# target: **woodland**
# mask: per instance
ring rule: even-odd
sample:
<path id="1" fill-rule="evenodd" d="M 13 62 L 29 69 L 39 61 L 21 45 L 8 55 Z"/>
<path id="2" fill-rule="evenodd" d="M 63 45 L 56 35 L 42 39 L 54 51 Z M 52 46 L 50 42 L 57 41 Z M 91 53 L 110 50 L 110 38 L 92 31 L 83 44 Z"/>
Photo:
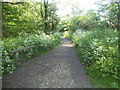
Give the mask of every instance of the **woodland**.
<path id="1" fill-rule="evenodd" d="M 16 69 L 20 64 L 14 57 L 14 54 L 10 51 L 18 50 L 22 48 L 31 47 L 32 45 L 33 49 L 31 51 L 26 49 L 22 51 L 20 51 L 20 58 L 22 62 L 29 60 L 31 58 L 36 57 L 43 54 L 57 46 L 60 42 L 62 36 L 72 41 L 73 45 L 74 44 L 81 62 L 85 67 L 86 74 L 92 78 L 91 81 L 94 87 L 105 88 L 118 88 L 120 79 L 120 60 L 119 58 L 120 54 L 119 49 L 120 17 L 120 1 L 114 2 L 112 1 L 106 4 L 102 3 L 102 2 L 106 0 L 100 0 L 96 3 L 98 7 L 98 9 L 96 10 L 90 9 L 85 12 L 83 9 L 78 9 L 79 6 L 74 6 L 72 7 L 73 13 L 71 13 L 71 15 L 64 16 L 68 18 L 62 20 L 61 18 L 57 13 L 58 8 L 57 7 L 57 2 L 50 2 L 47 0 L 42 0 L 39 2 L 2 2 L 2 57 L 2 68 L 1 66 L 2 71 L 1 74 L 6 75 Z"/>

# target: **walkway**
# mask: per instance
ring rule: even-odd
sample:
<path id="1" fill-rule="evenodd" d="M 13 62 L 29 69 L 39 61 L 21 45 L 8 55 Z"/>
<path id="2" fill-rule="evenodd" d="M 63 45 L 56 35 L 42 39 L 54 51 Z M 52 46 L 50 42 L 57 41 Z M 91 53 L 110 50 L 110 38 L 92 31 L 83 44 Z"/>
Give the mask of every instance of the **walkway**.
<path id="1" fill-rule="evenodd" d="M 78 58 L 74 47 L 68 39 L 64 38 L 62 38 L 62 40 L 60 44 L 52 50 L 47 53 L 46 53 L 43 55 L 27 61 L 27 62 L 24 63 L 19 67 L 15 70 L 14 69 L 13 73 L 3 77 L 3 88 L 87 88 L 91 87 L 90 83 L 88 82 L 88 78 L 85 74 L 83 68 L 83 67 L 80 63 L 79 59 Z"/>

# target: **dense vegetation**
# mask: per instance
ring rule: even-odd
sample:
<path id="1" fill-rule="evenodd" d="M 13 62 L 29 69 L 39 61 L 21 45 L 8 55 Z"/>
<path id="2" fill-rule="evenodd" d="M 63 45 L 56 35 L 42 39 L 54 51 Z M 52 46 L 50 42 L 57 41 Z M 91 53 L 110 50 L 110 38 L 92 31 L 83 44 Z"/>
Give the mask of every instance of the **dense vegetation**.
<path id="1" fill-rule="evenodd" d="M 3 28 L 2 35 L 3 33 L 3 38 L 8 37 L 15 37 L 19 35 L 19 33 L 23 32 L 24 33 L 39 33 L 39 31 L 43 31 L 47 33 L 51 31 L 53 31 L 57 30 L 57 25 L 59 21 L 59 18 L 56 13 L 56 8 L 57 10 L 55 3 L 48 3 L 48 1 L 44 0 L 43 2 L 35 3 L 36 2 L 32 3 L 24 2 L 17 3 L 17 2 L 15 3 L 3 2 L 2 8 L 3 10 Z"/>
<path id="2" fill-rule="evenodd" d="M 58 44 L 60 40 L 60 35 L 61 34 L 57 33 L 57 25 L 59 22 L 59 18 L 57 14 L 56 13 L 57 7 L 56 9 L 56 4 L 55 2 L 49 3 L 48 0 L 43 0 L 40 2 L 4 2 L 2 3 L 3 19 L 3 25 L 2 36 L 3 40 L 2 45 L 3 45 L 2 56 L 2 73 L 5 74 L 10 72 L 16 68 L 22 61 L 27 60 L 33 57 L 41 54 L 49 50 Z M 31 46 L 35 47 L 31 50 L 24 50 L 19 52 L 19 56 L 20 62 L 16 61 L 14 57 L 14 55 L 11 51 L 28 47 L 30 46 Z"/>
<path id="3" fill-rule="evenodd" d="M 111 30 L 97 30 L 93 31 L 89 31 L 87 32 L 75 31 L 77 32 L 73 33 L 73 37 L 72 40 L 73 42 L 76 46 L 78 52 L 80 56 L 80 60 L 88 67 L 87 69 L 89 70 L 88 73 L 93 72 L 94 74 L 94 72 L 98 75 L 92 75 L 92 77 L 97 78 L 102 78 L 111 77 L 111 76 L 115 79 L 116 79 L 115 81 L 110 83 L 111 85 L 109 86 L 113 87 L 117 87 L 118 85 L 118 83 L 117 79 L 119 79 L 119 71 L 120 63 L 118 59 L 118 54 L 119 56 L 118 49 L 118 40 L 117 31 Z"/>
<path id="4" fill-rule="evenodd" d="M 73 32 L 79 29 L 88 30 L 86 31 L 96 29 L 98 28 L 103 29 L 108 28 L 112 29 L 119 28 L 120 30 L 119 26 L 118 22 L 119 22 L 118 20 L 119 16 L 120 16 L 118 12 L 119 12 L 118 8 L 118 4 L 114 2 L 112 2 L 109 4 L 103 4 L 99 2 L 97 3 L 99 8 L 100 9 L 96 10 L 91 9 L 89 10 L 85 13 L 85 12 L 81 10 L 81 13 L 80 11 L 79 15 L 73 17 L 67 20 L 63 20 L 61 23 L 61 26 L 60 31 L 73 31 Z"/>
<path id="5" fill-rule="evenodd" d="M 100 0 L 96 3 L 99 7 L 98 10 L 93 10 L 91 9 L 86 12 L 83 10 L 76 9 L 76 11 L 74 7 L 73 8 L 76 12 L 72 13 L 73 15 L 74 16 L 68 19 L 59 21 L 61 20 L 60 19 L 56 12 L 57 12 L 56 2 L 49 3 L 48 0 L 41 0 L 41 2 L 2 2 L 3 6 L 2 8 L 3 14 L 3 28 L 2 35 L 3 43 L 2 41 L 3 46 L 2 55 L 3 60 L 2 67 L 2 73 L 5 74 L 10 72 L 16 68 L 19 64 L 20 63 L 16 61 L 11 53 L 12 50 L 14 50 L 30 46 L 34 46 L 34 50 L 33 48 L 31 52 L 26 50 L 20 52 L 20 57 L 21 61 L 27 60 L 33 57 L 45 52 L 49 50 L 58 44 L 60 40 L 60 36 L 61 36 L 59 32 L 64 32 L 64 36 L 70 39 L 75 45 L 78 52 L 78 56 L 79 56 L 81 61 L 86 67 L 86 71 L 89 76 L 92 77 L 92 83 L 95 84 L 95 87 L 113 87 L 117 88 L 120 80 L 119 71 L 120 64 L 119 57 L 119 49 L 118 51 L 119 43 L 119 34 L 120 26 L 119 22 L 120 18 L 120 2 L 111 2 L 106 4 L 102 3 L 106 0 Z"/>
<path id="6" fill-rule="evenodd" d="M 87 13 L 82 13 L 81 11 L 80 15 L 75 16 L 70 19 L 66 20 L 61 22 L 61 26 L 62 26 L 60 30 L 61 32 L 65 31 L 64 34 L 64 36 L 71 40 L 75 45 L 81 62 L 85 65 L 86 69 L 86 73 L 91 77 L 91 81 L 95 87 L 109 88 L 110 87 L 114 88 L 118 88 L 120 79 L 119 70 L 120 66 L 119 55 L 119 40 L 119 32 L 120 28 L 119 23 L 118 25 L 120 15 L 119 14 L 120 12 L 118 8 L 120 8 L 117 2 L 112 2 L 109 4 L 103 4 L 99 2 L 98 3 L 99 8 L 96 12 L 96 10 L 88 10 Z"/>
<path id="7" fill-rule="evenodd" d="M 14 55 L 13 53 L 12 55 L 10 51 L 26 47 L 31 46 L 35 47 L 31 50 L 33 51 L 25 50 L 20 52 L 20 61 L 23 61 L 32 57 L 35 56 L 39 55 L 44 52 L 52 48 L 57 45 L 57 44 L 59 41 L 59 37 L 60 37 L 59 33 L 49 34 L 51 35 L 46 35 L 45 33 L 41 33 L 40 35 L 35 34 L 31 35 L 25 34 L 24 36 L 20 36 L 15 38 L 9 38 L 4 40 L 3 43 L 3 47 L 4 45 L 2 54 L 3 56 L 3 63 L 2 65 L 3 73 L 7 73 L 10 72 L 16 68 L 17 65 L 18 67 L 19 62 L 15 60 Z M 26 57 L 27 55 L 27 59 Z"/>

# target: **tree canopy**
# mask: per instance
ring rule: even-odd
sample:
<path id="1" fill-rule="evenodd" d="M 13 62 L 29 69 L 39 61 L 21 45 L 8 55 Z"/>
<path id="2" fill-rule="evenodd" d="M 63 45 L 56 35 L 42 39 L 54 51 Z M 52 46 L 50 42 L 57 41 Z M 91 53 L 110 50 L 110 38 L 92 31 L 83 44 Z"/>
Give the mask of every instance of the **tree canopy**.
<path id="1" fill-rule="evenodd" d="M 46 0 L 42 0 L 44 1 L 37 3 L 39 2 L 4 2 L 2 3 L 3 5 L 2 4 L 3 8 L 2 6 L 3 12 L 3 37 L 16 36 L 20 33 L 22 32 L 31 33 L 38 33 L 40 31 L 45 31 L 43 32 L 47 33 L 51 31 L 55 31 L 60 18 L 59 17 L 56 13 L 57 7 L 56 9 L 56 4 L 54 3 L 48 3 L 48 1 Z"/>
<path id="2" fill-rule="evenodd" d="M 101 2 L 103 2 L 103 0 L 100 1 L 96 3 L 98 7 L 98 9 L 96 10 L 90 9 L 86 11 L 88 12 L 84 13 L 83 12 L 81 9 L 82 12 L 79 13 L 79 16 L 77 13 L 77 16 L 73 15 L 75 16 L 71 18 L 63 21 L 60 23 L 64 26 L 60 29 L 63 30 L 64 28 L 65 32 L 67 30 L 74 31 L 78 29 L 91 30 L 97 28 L 99 28 L 104 29 L 102 28 L 118 29 L 119 31 L 120 27 L 119 25 L 120 19 L 119 20 L 120 14 L 120 4 L 119 4 L 120 2 L 111 2 L 106 4 Z M 81 11 L 79 9 L 78 11 L 75 12 Z"/>

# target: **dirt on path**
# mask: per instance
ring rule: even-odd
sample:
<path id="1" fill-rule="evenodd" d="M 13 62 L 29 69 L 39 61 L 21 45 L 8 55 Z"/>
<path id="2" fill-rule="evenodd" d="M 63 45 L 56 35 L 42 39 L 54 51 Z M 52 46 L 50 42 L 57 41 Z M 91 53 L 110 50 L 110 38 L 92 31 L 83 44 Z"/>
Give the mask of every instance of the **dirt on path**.
<path id="1" fill-rule="evenodd" d="M 24 63 L 19 67 L 15 70 L 14 69 L 13 73 L 3 77 L 3 82 L 2 80 L 3 88 L 89 88 L 91 87 L 91 83 L 90 85 L 88 78 L 85 74 L 83 67 L 80 63 L 79 59 L 78 59 L 76 51 L 74 47 L 69 40 L 65 38 L 60 38 L 62 39 L 60 44 L 52 50 L 47 53 L 44 54 L 40 56 L 33 59 L 29 60 L 28 61 Z"/>

